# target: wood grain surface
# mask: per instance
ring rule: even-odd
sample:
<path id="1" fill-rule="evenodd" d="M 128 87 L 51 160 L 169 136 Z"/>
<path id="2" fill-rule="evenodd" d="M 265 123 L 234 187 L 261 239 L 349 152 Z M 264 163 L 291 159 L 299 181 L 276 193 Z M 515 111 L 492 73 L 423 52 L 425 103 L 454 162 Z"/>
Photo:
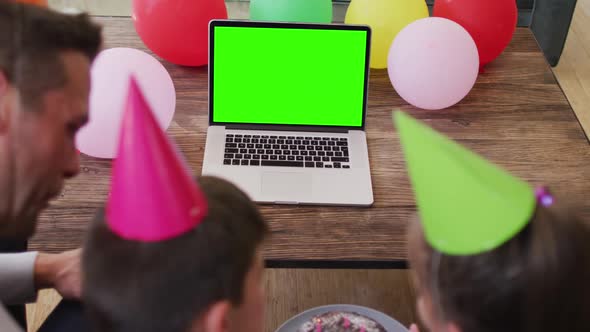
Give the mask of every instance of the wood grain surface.
<path id="1" fill-rule="evenodd" d="M 54 289 L 47 289 L 39 291 L 36 303 L 30 303 L 26 305 L 27 327 L 27 332 L 36 332 L 41 326 L 59 303 L 62 298 Z"/>
<path id="2" fill-rule="evenodd" d="M 554 70 L 556 76 L 573 108 L 587 135 L 590 135 L 590 0 L 578 0 L 569 32 L 562 56 L 558 65 Z"/>
<path id="3" fill-rule="evenodd" d="M 535 185 L 545 184 L 551 186 L 558 196 L 581 201 L 581 215 L 590 216 L 590 200 L 582 200 L 590 194 L 590 151 L 585 134 L 529 30 L 517 29 L 512 43 L 498 60 L 490 64 L 480 76 L 472 92 L 458 105 L 442 111 L 426 111 L 413 108 L 397 96 L 384 69 L 371 71 L 367 126 L 369 150 L 376 204 L 369 208 L 260 206 L 272 229 L 272 235 L 264 255 L 270 262 L 310 261 L 351 262 L 404 262 L 406 258 L 405 233 L 407 222 L 415 212 L 415 204 L 406 174 L 397 134 L 391 122 L 391 110 L 397 107 L 404 110 Z M 33 249 L 56 252 L 80 246 L 88 223 L 97 207 L 103 204 L 107 194 L 111 161 L 81 156 L 82 173 L 68 182 L 62 194 L 42 216 L 37 233 L 29 246 Z M 208 125 L 207 68 L 184 68 L 162 61 L 172 77 L 177 91 L 177 111 L 168 132 L 176 141 L 195 173 L 200 173 L 204 153 L 206 130 Z M 132 47 L 148 51 L 136 34 L 130 18 L 96 18 L 104 25 L 105 47 Z"/>

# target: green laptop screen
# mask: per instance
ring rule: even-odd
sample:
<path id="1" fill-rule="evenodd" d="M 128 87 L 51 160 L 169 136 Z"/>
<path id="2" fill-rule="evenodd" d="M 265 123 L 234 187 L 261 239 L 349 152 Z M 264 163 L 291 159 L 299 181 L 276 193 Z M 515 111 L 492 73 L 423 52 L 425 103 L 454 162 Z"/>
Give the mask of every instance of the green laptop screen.
<path id="1" fill-rule="evenodd" d="M 368 31 L 256 27 L 238 27 L 216 26 L 214 32 L 212 102 L 214 123 L 273 124 L 288 125 L 333 126 L 362 127 L 363 117 L 367 39 Z"/>

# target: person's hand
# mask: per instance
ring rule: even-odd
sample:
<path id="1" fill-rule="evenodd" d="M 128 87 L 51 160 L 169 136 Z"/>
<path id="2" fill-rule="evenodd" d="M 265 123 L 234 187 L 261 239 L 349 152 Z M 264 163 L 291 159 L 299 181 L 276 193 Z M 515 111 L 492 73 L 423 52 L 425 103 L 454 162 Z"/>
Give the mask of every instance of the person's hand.
<path id="1" fill-rule="evenodd" d="M 410 328 L 409 329 L 410 332 L 420 332 L 417 325 L 415 324 L 411 324 Z"/>
<path id="2" fill-rule="evenodd" d="M 37 289 L 50 288 L 55 288 L 58 293 L 63 297 L 67 299 L 79 299 L 81 295 L 81 249 L 77 249 L 57 254 L 49 254 L 39 253 L 35 263 L 35 285 Z"/>

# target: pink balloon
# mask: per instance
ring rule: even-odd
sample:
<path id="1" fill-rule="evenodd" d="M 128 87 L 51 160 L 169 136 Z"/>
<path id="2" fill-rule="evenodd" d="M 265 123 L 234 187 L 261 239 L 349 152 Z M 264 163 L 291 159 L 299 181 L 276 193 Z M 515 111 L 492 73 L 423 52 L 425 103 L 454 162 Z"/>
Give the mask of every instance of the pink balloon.
<path id="1" fill-rule="evenodd" d="M 436 110 L 449 107 L 461 101 L 472 89 L 478 76 L 479 60 L 478 50 L 473 39 L 465 29 L 455 22 L 442 18 L 433 17 L 418 20 L 408 25 L 398 34 L 391 47 L 388 59 L 388 70 L 391 81 L 395 89 L 401 97 L 409 103 L 419 108 L 430 110 Z"/>
<path id="2" fill-rule="evenodd" d="M 168 72 L 158 60 L 143 51 L 129 48 L 113 48 L 101 52 L 95 60 L 92 67 L 91 74 L 92 82 L 90 100 L 89 123 L 81 129 L 76 138 L 77 147 L 82 153 L 99 158 L 112 158 L 116 157 L 117 146 L 124 107 L 127 98 L 130 75 L 134 75 L 145 94 L 146 99 L 150 105 L 159 124 L 163 130 L 167 129 L 173 119 L 176 101 L 176 95 L 174 85 Z"/>

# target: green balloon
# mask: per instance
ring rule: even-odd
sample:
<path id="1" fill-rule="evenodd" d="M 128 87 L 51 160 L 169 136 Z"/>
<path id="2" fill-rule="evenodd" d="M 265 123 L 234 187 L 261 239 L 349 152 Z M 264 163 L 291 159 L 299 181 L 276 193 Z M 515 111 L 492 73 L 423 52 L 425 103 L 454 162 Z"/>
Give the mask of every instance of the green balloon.
<path id="1" fill-rule="evenodd" d="M 257 21 L 270 21 L 293 22 L 318 23 L 332 23 L 332 0 L 251 0 L 250 5 L 250 19 Z"/>

